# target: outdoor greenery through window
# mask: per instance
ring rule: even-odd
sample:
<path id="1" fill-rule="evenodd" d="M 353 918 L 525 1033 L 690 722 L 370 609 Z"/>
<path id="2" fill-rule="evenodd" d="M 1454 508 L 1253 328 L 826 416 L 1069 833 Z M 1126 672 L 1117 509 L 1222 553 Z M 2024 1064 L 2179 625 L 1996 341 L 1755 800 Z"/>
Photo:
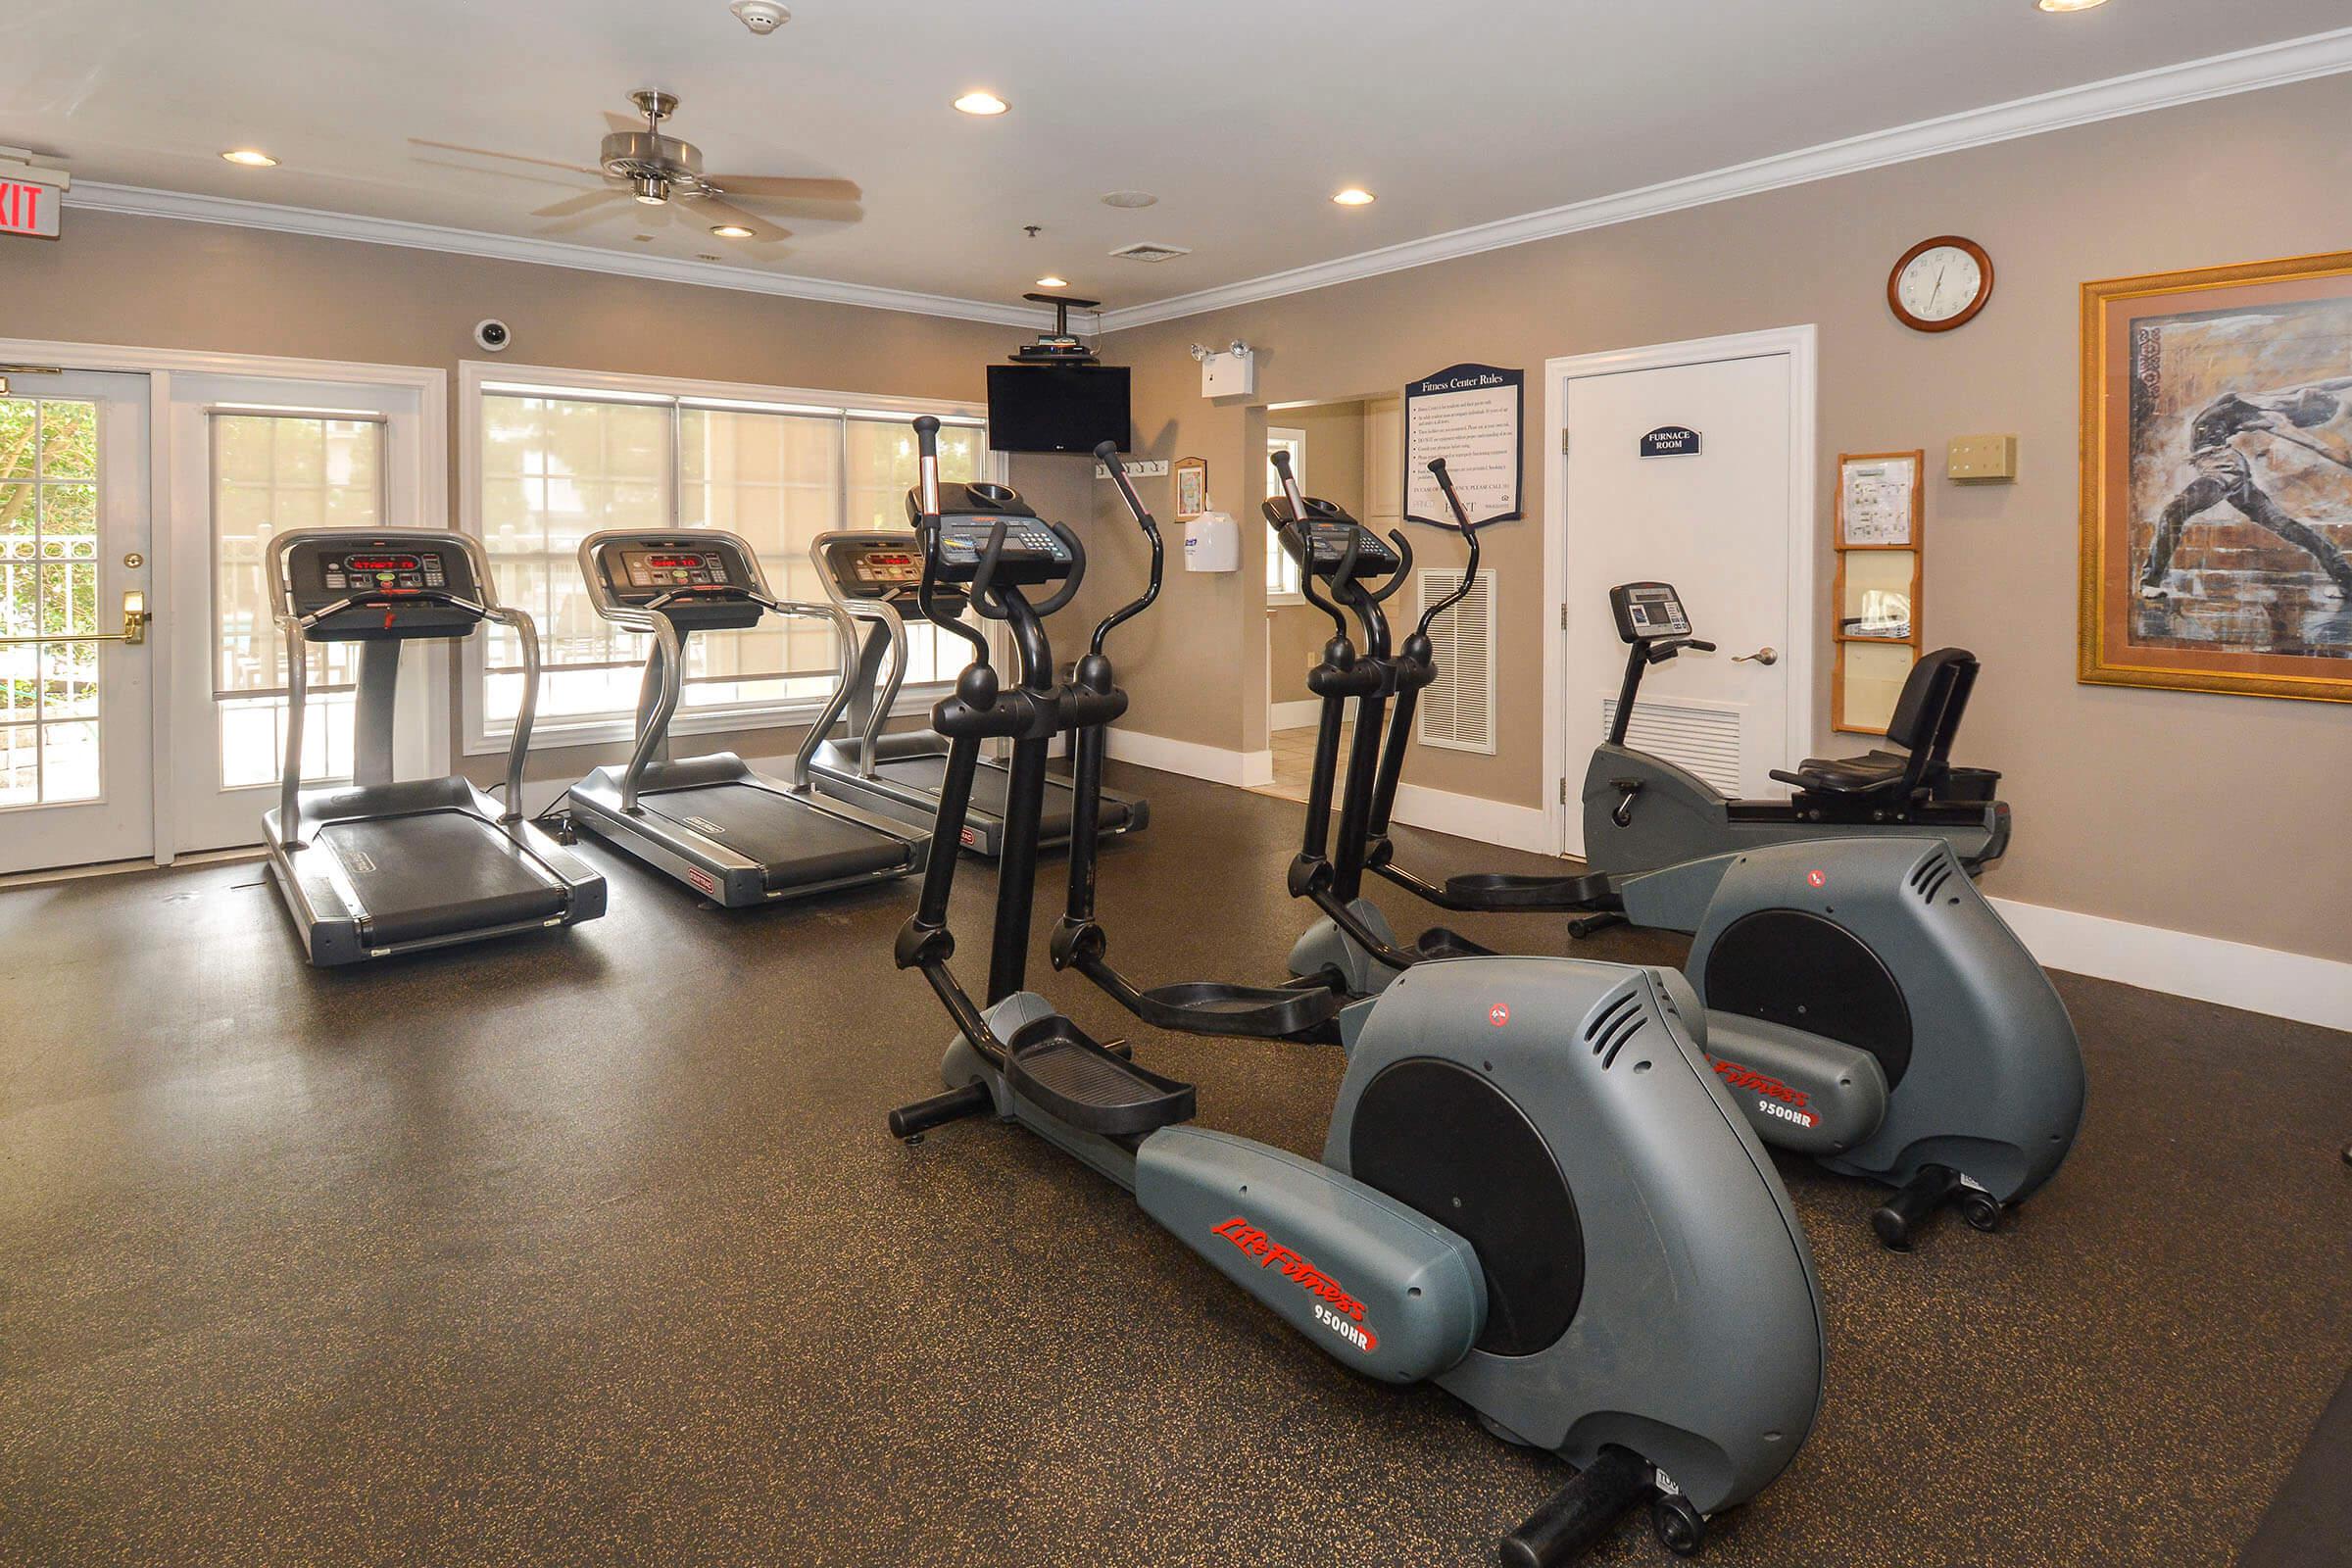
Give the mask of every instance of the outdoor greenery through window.
<path id="1" fill-rule="evenodd" d="M 99 439 L 96 404 L 87 400 L 0 397 L 0 637 L 58 637 L 101 631 L 98 600 Z M 99 799 L 101 792 L 99 696 L 101 642 L 63 641 L 0 647 L 0 808 Z"/>
<path id="2" fill-rule="evenodd" d="M 537 620 L 545 671 L 537 713 L 541 725 L 627 718 L 634 710 L 647 640 L 602 619 L 588 600 L 576 552 L 586 536 L 607 528 L 716 528 L 741 535 L 755 548 L 771 592 L 781 600 L 826 601 L 808 551 L 817 534 L 845 528 L 906 528 L 905 494 L 915 479 L 914 438 L 906 417 L 834 409 L 613 397 L 587 393 L 489 389 L 482 396 L 480 524 L 503 597 Z M 689 645 L 682 702 L 684 710 L 756 710 L 821 699 L 838 679 L 841 657 L 833 630 L 820 619 L 770 617 L 754 630 L 696 637 Z M 484 685 L 488 729 L 512 725 L 522 681 L 518 646 L 504 628 L 492 628 Z M 939 442 L 944 479 L 984 478 L 985 431 L 976 421 L 945 425 Z M 933 626 L 910 624 L 909 685 L 951 679 L 963 661 Z"/>
<path id="3" fill-rule="evenodd" d="M 278 606 L 267 580 L 270 540 L 297 529 L 384 525 L 384 423 L 373 416 L 224 409 L 211 411 L 214 611 L 218 665 L 215 674 L 223 788 L 273 783 L 281 770 L 287 710 L 285 650 L 275 622 Z M 310 649 L 311 704 L 305 729 L 303 775 L 314 782 L 339 781 L 351 776 L 357 643 L 327 643 Z"/>

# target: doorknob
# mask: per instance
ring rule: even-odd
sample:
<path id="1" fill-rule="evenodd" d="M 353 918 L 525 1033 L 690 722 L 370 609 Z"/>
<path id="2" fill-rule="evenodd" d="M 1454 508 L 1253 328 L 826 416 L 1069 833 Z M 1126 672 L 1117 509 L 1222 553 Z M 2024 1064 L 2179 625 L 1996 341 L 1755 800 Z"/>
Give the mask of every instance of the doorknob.
<path id="1" fill-rule="evenodd" d="M 1768 645 L 1749 655 L 1743 656 L 1736 656 L 1733 662 L 1755 662 L 1767 666 L 1777 663 L 1780 656 L 1775 648 Z"/>
<path id="2" fill-rule="evenodd" d="M 0 638 L 0 646 L 12 646 L 94 642 L 121 642 L 128 646 L 142 645 L 146 639 L 146 629 L 153 616 L 146 607 L 145 593 L 136 589 L 125 591 L 122 604 L 122 630 L 115 633 L 93 634 L 65 633 Z"/>

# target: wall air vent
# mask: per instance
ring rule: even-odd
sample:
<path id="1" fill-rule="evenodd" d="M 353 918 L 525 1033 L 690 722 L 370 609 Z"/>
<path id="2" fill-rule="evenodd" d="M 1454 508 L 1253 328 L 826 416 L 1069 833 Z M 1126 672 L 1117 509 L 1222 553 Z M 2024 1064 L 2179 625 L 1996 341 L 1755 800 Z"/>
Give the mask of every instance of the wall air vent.
<path id="1" fill-rule="evenodd" d="M 1142 242 L 1111 251 L 1108 255 L 1114 259 L 1155 264 L 1191 254 L 1190 248 L 1148 242 Z"/>
<path id="2" fill-rule="evenodd" d="M 1492 569 L 1480 571 L 1465 596 L 1437 618 L 1430 631 L 1437 678 L 1421 693 L 1416 710 L 1416 738 L 1423 745 L 1494 755 L 1495 748 L 1495 682 L 1496 629 L 1494 610 L 1494 574 Z M 1450 568 L 1429 568 L 1418 573 L 1419 612 L 1446 598 L 1460 585 L 1460 573 Z"/>

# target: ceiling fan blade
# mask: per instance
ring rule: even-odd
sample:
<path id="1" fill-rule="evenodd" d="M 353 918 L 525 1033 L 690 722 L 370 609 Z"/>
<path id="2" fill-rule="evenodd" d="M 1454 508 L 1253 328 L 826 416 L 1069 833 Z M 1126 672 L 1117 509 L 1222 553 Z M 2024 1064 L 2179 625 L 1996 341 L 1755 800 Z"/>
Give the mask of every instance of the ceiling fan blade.
<path id="1" fill-rule="evenodd" d="M 603 178 L 603 170 L 564 162 L 472 147 L 422 138 L 412 138 L 408 139 L 411 145 L 513 162 L 525 163 Z"/>
<path id="2" fill-rule="evenodd" d="M 705 176 L 706 182 L 732 197 L 823 202 L 854 203 L 861 200 L 861 188 L 853 180 L 829 178 L 715 174 Z"/>
<path id="3" fill-rule="evenodd" d="M 614 201 L 626 199 L 626 193 L 614 190 L 600 190 L 580 194 L 534 211 L 530 216 L 543 219 L 559 219 L 600 209 Z"/>
<path id="4" fill-rule="evenodd" d="M 752 230 L 751 241 L 760 244 L 773 243 L 789 237 L 791 231 L 717 197 L 706 196 L 695 199 L 696 216 L 720 223 L 737 224 Z"/>

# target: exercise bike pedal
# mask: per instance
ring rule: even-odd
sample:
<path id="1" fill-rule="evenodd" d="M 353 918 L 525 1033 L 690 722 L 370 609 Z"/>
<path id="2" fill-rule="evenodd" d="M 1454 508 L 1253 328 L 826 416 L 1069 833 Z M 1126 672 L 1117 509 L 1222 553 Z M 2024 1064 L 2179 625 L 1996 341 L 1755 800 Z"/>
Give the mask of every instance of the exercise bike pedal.
<path id="1" fill-rule="evenodd" d="M 1607 1534 L 1622 1515 L 1654 1494 L 1654 1473 L 1650 1465 L 1626 1447 L 1611 1446 L 1603 1447 L 1592 1463 L 1552 1495 L 1500 1543 L 1497 1555 L 1505 1568 L 1562 1568 Z M 1669 1539 L 1668 1547 L 1686 1555 L 1698 1547 L 1677 1548 Z M 1703 1540 L 1704 1519 L 1700 1519 L 1698 1537 Z"/>
<path id="2" fill-rule="evenodd" d="M 1925 1165 L 1871 1215 L 1872 1228 L 1886 1249 L 1909 1251 L 1921 1228 L 1943 1206 L 1957 1206 L 1965 1222 L 1980 1232 L 1990 1233 L 1999 1230 L 2006 1206 L 1989 1193 L 1967 1183 L 1957 1169 L 1934 1163 Z"/>
<path id="3" fill-rule="evenodd" d="M 1137 1136 L 1192 1118 L 1196 1107 L 1196 1091 L 1192 1085 L 1158 1075 L 1090 1038 L 1072 1020 L 1054 1014 L 1035 1019 L 1015 1032 L 1007 1042 L 1003 1073 L 1009 1091 L 1076 1130 L 1107 1137 Z"/>

